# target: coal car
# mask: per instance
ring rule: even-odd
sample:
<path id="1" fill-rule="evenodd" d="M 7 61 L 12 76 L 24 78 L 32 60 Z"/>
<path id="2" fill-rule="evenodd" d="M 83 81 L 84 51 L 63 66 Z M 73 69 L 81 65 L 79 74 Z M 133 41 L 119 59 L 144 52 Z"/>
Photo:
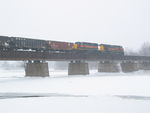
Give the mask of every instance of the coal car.
<path id="1" fill-rule="evenodd" d="M 41 50 L 46 50 L 47 48 L 47 42 L 44 40 L 32 39 L 17 37 L 11 37 L 12 39 L 12 44 L 11 44 L 14 49 L 22 49 L 27 50 L 25 49 L 38 50 L 36 51 Z"/>
<path id="2" fill-rule="evenodd" d="M 0 36 L 0 49 L 3 50 L 20 50 L 18 49 L 26 50 L 30 50 L 28 49 L 33 50 L 38 50 L 36 51 L 41 50 L 39 51 L 43 50 L 46 50 L 47 48 L 47 42 L 44 40 L 33 39 L 25 38 L 18 37 L 14 37 Z"/>
<path id="3" fill-rule="evenodd" d="M 5 50 L 9 48 L 10 48 L 10 44 L 11 38 L 10 38 L 6 36 L 0 36 L 0 50 Z"/>

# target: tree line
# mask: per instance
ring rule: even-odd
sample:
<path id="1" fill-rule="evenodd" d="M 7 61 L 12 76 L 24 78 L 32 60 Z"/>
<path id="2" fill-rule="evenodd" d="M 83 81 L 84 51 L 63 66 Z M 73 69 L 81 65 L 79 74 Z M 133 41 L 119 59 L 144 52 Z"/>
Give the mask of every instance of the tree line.
<path id="1" fill-rule="evenodd" d="M 145 56 L 150 56 L 150 43 L 149 42 L 145 42 L 145 44 L 144 42 L 138 51 L 134 51 L 130 49 L 125 49 L 125 54 L 128 55 L 132 55 Z"/>

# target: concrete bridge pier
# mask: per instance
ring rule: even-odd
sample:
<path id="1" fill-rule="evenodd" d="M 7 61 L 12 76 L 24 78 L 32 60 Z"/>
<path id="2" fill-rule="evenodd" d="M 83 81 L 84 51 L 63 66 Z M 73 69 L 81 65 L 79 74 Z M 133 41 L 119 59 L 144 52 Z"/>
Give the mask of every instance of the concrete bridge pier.
<path id="1" fill-rule="evenodd" d="M 117 62 L 107 61 L 100 61 L 98 65 L 98 72 L 120 72 L 120 68 Z"/>
<path id="2" fill-rule="evenodd" d="M 43 61 L 28 61 L 28 63 L 26 63 L 25 70 L 25 76 L 28 77 L 45 77 L 49 76 L 48 63 Z"/>
<path id="3" fill-rule="evenodd" d="M 126 62 L 122 62 L 121 64 L 122 72 L 126 72 L 124 73 L 137 71 L 139 70 L 139 66 L 137 62 L 127 61 Z"/>
<path id="4" fill-rule="evenodd" d="M 86 63 L 83 61 L 71 61 L 68 66 L 68 75 L 88 75 L 89 73 L 89 68 L 88 63 Z"/>
<path id="5" fill-rule="evenodd" d="M 150 70 L 150 62 L 139 62 L 139 68 L 142 70 Z"/>

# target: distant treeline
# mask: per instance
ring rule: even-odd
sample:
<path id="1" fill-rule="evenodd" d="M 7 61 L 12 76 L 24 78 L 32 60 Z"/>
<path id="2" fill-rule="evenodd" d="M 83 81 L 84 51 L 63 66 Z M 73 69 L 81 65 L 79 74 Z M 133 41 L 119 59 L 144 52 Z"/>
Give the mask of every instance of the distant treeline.
<path id="1" fill-rule="evenodd" d="M 150 43 L 148 42 L 144 42 L 146 43 L 143 43 L 141 47 L 138 51 L 134 51 L 130 49 L 125 49 L 125 54 L 128 55 L 133 55 L 146 56 L 150 56 Z"/>

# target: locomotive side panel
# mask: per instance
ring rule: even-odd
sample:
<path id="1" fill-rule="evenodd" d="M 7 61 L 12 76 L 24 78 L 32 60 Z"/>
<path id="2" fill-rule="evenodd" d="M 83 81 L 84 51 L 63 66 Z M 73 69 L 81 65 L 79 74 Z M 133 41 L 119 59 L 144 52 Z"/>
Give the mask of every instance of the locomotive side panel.
<path id="1" fill-rule="evenodd" d="M 93 43 L 83 42 L 75 42 L 75 44 L 74 48 L 78 50 L 98 50 L 98 44 L 97 43 Z"/>
<path id="2" fill-rule="evenodd" d="M 111 53 L 115 54 L 124 55 L 124 50 L 122 46 L 115 45 L 101 44 L 99 45 L 100 49 L 99 50 L 104 53 Z"/>

